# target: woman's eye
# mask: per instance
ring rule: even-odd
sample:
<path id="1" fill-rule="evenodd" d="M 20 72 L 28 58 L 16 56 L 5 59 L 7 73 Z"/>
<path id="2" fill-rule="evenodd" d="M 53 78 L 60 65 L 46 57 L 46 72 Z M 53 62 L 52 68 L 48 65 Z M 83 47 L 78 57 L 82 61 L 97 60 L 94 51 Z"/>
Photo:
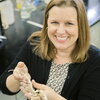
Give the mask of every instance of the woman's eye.
<path id="1" fill-rule="evenodd" d="M 51 24 L 58 24 L 58 22 L 51 22 Z"/>
<path id="2" fill-rule="evenodd" d="M 67 23 L 65 24 L 67 25 L 72 25 L 74 24 L 69 22 Z"/>

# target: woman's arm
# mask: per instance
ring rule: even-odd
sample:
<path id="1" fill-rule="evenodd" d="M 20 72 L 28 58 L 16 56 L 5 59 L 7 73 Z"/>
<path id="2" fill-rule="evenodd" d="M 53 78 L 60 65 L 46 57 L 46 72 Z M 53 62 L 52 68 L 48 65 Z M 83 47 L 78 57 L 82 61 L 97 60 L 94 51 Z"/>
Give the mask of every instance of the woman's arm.
<path id="1" fill-rule="evenodd" d="M 12 95 L 16 93 L 19 89 L 19 81 L 15 79 L 15 76 L 17 76 L 13 73 L 15 73 L 14 69 L 15 71 L 15 67 L 16 67 L 18 62 L 23 61 L 27 66 L 28 64 L 28 60 L 31 58 L 29 58 L 31 50 L 32 51 L 30 46 L 29 43 L 30 42 L 26 42 L 16 57 L 10 65 L 4 72 L 0 77 L 0 87 L 1 91 L 5 94 Z"/>
<path id="2" fill-rule="evenodd" d="M 18 92 L 20 89 L 19 87 L 20 87 L 20 82 L 22 82 L 24 78 L 25 79 L 24 76 L 27 76 L 30 79 L 30 76 L 28 72 L 28 70 L 25 64 L 23 62 L 19 62 L 15 68 L 12 75 L 8 76 L 7 81 L 6 81 L 6 85 L 7 87 L 11 92 Z M 24 81 L 25 81 L 25 80 Z"/>

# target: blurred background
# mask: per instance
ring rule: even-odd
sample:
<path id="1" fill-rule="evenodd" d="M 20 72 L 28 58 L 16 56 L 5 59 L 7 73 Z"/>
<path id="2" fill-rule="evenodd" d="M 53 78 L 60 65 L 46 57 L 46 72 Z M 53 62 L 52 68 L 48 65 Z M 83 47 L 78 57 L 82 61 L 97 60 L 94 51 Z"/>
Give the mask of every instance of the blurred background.
<path id="1" fill-rule="evenodd" d="M 9 65 L 15 57 L 18 52 L 27 39 L 32 33 L 41 29 L 42 27 L 44 15 L 45 8 L 48 3 L 51 0 L 0 0 L 0 74 L 1 76 L 4 71 Z M 91 44 L 93 44 L 99 48 L 100 48 L 100 0 L 83 0 L 85 4 L 86 9 L 89 23 L 90 27 L 91 35 Z M 21 92 L 16 95 L 12 96 L 8 96 L 0 92 L 0 100 L 24 100 L 26 99 Z"/>

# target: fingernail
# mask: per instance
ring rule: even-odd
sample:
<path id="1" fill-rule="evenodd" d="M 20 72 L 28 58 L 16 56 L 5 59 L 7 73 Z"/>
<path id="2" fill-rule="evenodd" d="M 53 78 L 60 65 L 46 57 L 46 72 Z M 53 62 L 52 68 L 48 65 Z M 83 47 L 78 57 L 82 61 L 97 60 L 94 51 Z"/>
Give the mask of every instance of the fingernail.
<path id="1" fill-rule="evenodd" d="M 36 81 L 32 79 L 32 82 L 34 82 Z"/>

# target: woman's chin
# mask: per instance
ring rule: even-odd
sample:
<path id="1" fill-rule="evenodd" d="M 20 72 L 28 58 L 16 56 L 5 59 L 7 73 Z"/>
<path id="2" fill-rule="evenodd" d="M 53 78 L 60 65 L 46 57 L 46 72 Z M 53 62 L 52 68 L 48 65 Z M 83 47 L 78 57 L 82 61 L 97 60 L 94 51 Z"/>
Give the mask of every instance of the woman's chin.
<path id="1" fill-rule="evenodd" d="M 62 46 L 57 46 L 56 49 L 59 50 L 65 50 L 66 48 Z"/>

